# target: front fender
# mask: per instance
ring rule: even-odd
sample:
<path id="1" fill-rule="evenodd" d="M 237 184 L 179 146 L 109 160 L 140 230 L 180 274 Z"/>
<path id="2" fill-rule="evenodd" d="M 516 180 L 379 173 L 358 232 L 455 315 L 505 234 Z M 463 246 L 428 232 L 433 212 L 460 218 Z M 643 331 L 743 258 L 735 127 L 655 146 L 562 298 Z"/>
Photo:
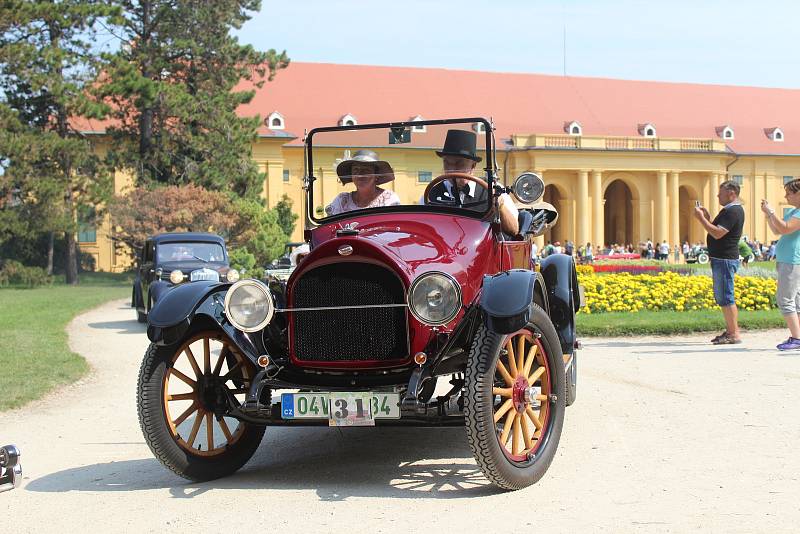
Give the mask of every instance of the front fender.
<path id="1" fill-rule="evenodd" d="M 224 313 L 224 300 L 227 290 L 231 284 L 222 284 L 215 282 L 194 282 L 176 287 L 167 293 L 154 307 L 148 317 L 148 327 L 147 334 L 150 341 L 159 345 L 172 345 L 182 340 L 192 324 L 202 320 L 205 326 L 211 323 L 223 331 L 242 353 L 255 362 L 260 352 L 247 334 L 236 329 L 229 323 Z"/>
<path id="2" fill-rule="evenodd" d="M 558 334 L 564 354 L 573 354 L 576 336 L 575 323 L 575 314 L 579 308 L 577 274 L 572 257 L 564 254 L 553 254 L 545 258 L 541 263 L 540 271 L 544 279 L 547 290 L 550 310 L 550 316 Z"/>
<path id="3" fill-rule="evenodd" d="M 534 295 L 537 290 L 541 292 L 543 284 L 539 274 L 530 270 L 514 269 L 493 275 L 484 277 L 481 294 L 480 307 L 484 314 L 487 328 L 500 334 L 507 334 L 515 332 L 527 324 L 530 319 L 531 304 L 534 300 Z"/>

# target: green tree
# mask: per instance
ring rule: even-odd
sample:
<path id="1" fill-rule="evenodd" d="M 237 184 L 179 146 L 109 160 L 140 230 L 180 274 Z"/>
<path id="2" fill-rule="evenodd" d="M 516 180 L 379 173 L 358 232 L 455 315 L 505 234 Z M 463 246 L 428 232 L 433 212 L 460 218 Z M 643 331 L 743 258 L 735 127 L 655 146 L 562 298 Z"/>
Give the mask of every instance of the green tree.
<path id="1" fill-rule="evenodd" d="M 107 56 L 109 63 L 104 82 L 97 93 L 114 107 L 115 127 L 108 129 L 115 138 L 115 149 L 111 155 L 116 165 L 136 170 L 140 185 L 196 183 L 207 189 L 232 192 L 239 196 L 257 198 L 263 178 L 251 158 L 251 149 L 260 121 L 259 117 L 239 117 L 236 112 L 238 107 L 249 102 L 266 77 L 270 79 L 289 62 L 285 52 L 258 52 L 248 45 L 241 45 L 231 31 L 250 19 L 249 13 L 260 9 L 260 0 L 110 0 L 124 11 L 124 16 L 116 31 L 122 43 L 117 53 Z"/>
<path id="2" fill-rule="evenodd" d="M 66 281 L 72 285 L 78 282 L 77 212 L 81 206 L 101 203 L 111 191 L 110 177 L 96 155 L 91 142 L 81 134 L 74 125 L 82 119 L 103 117 L 108 110 L 89 96 L 88 89 L 95 79 L 100 63 L 92 47 L 97 22 L 115 17 L 117 10 L 103 2 L 90 0 L 34 1 L 11 0 L 0 4 L 0 117 L 4 129 L 0 137 L 0 157 L 4 171 L 0 180 L 0 193 L 11 194 L 14 201 L 1 204 L 2 211 L 10 210 L 0 219 L 7 220 L 17 214 L 24 218 L 16 228 L 7 232 L 18 237 L 29 237 L 42 232 L 64 232 L 66 247 Z"/>
<path id="3" fill-rule="evenodd" d="M 288 196 L 284 194 L 279 202 L 275 205 L 274 209 L 277 214 L 277 222 L 283 231 L 287 236 L 291 237 L 295 228 L 295 224 L 299 216 L 292 211 L 292 201 Z"/>
<path id="4" fill-rule="evenodd" d="M 164 232 L 214 232 L 225 238 L 229 249 L 242 249 L 251 255 L 256 265 L 264 266 L 280 255 L 288 238 L 277 223 L 277 213 L 273 210 L 265 210 L 260 202 L 250 199 L 237 199 L 232 202 L 227 194 L 208 190 L 192 184 L 185 186 L 170 186 L 151 189 L 137 187 L 124 196 L 116 196 L 109 206 L 111 215 L 119 229 L 115 237 L 133 250 L 139 250 L 147 237 Z"/>

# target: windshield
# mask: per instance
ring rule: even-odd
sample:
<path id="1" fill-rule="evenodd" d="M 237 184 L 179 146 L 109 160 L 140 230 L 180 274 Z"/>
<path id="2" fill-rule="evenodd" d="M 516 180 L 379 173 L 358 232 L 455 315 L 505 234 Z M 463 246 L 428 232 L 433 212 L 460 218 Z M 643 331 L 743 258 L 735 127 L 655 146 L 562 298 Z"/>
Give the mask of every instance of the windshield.
<path id="1" fill-rule="evenodd" d="M 225 259 L 223 247 L 218 243 L 196 242 L 182 242 L 178 243 L 160 243 L 157 248 L 157 260 L 159 263 L 164 262 L 183 262 L 190 261 L 213 262 L 224 262 Z"/>
<path id="2" fill-rule="evenodd" d="M 361 126 L 356 129 L 328 131 L 324 128 L 310 132 L 308 159 L 310 181 L 311 217 L 319 221 L 353 212 L 366 213 L 377 210 L 419 211 L 424 210 L 442 210 L 459 212 L 482 217 L 491 207 L 491 196 L 487 187 L 490 182 L 486 168 L 491 162 L 487 162 L 486 124 L 477 118 L 463 122 L 443 124 L 409 124 L 377 127 Z"/>

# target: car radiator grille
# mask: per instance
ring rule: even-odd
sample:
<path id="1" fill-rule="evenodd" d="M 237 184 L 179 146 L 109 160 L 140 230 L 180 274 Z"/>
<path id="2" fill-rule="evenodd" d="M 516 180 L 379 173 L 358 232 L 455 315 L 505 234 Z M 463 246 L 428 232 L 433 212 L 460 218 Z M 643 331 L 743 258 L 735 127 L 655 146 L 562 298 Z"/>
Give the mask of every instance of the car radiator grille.
<path id="1" fill-rule="evenodd" d="M 344 309 L 293 312 L 294 354 L 297 360 L 313 362 L 327 362 L 382 361 L 404 359 L 409 356 L 405 307 L 388 308 Z M 293 308 L 355 306 L 389 304 L 400 304 L 405 302 L 405 292 L 402 283 L 394 273 L 382 267 L 366 263 L 339 263 L 315 268 L 305 273 L 296 282 L 293 289 Z"/>

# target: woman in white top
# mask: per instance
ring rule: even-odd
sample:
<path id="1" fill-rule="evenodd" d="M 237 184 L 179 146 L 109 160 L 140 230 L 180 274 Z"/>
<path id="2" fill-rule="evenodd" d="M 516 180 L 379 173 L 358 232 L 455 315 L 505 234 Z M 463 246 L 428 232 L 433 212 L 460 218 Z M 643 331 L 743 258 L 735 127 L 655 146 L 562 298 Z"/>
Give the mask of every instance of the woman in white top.
<path id="1" fill-rule="evenodd" d="M 342 162 L 338 165 L 336 170 L 341 182 L 345 184 L 351 182 L 357 187 L 355 191 L 341 193 L 324 209 L 329 216 L 353 210 L 401 204 L 399 198 L 393 191 L 377 187 L 381 184 L 394 180 L 394 173 L 389 163 L 378 159 L 378 154 L 370 150 L 358 150 L 353 158 Z"/>

